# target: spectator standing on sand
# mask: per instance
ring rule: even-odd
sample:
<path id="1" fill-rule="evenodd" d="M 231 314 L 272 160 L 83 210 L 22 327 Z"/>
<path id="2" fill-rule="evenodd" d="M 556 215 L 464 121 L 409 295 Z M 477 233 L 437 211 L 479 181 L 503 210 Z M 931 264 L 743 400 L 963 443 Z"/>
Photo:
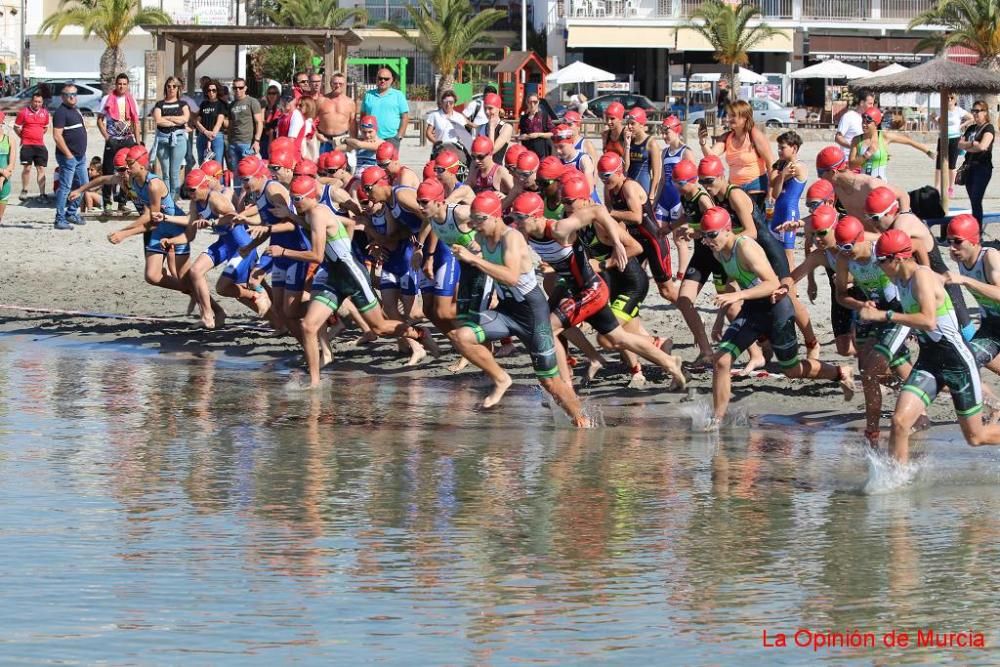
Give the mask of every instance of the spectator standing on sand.
<path id="1" fill-rule="evenodd" d="M 264 113 L 260 103 L 256 98 L 248 96 L 246 80 L 242 78 L 236 78 L 233 82 L 233 87 L 234 98 L 230 104 L 229 111 L 229 130 L 228 128 L 230 168 L 235 175 L 239 163 L 243 158 L 253 154 L 259 154 L 261 137 L 264 129 Z M 241 187 L 239 180 L 234 180 L 234 188 L 239 194 Z"/>
<path id="2" fill-rule="evenodd" d="M 863 91 L 859 93 L 857 108 L 855 110 L 849 109 L 845 110 L 839 119 L 835 138 L 835 142 L 843 149 L 845 159 L 849 159 L 853 140 L 856 136 L 861 135 L 863 131 L 862 116 L 869 108 L 874 107 L 874 95 Z"/>
<path id="3" fill-rule="evenodd" d="M 43 139 L 50 121 L 50 115 L 44 104 L 44 96 L 39 92 L 35 92 L 28 107 L 22 108 L 15 120 L 14 129 L 21 141 L 20 162 L 23 166 L 22 177 L 22 190 L 19 198 L 21 202 L 26 200 L 31 167 L 35 167 L 39 195 L 45 202 L 48 198 L 45 192 L 46 180 L 46 171 L 48 164 L 48 151 Z"/>
<path id="4" fill-rule="evenodd" d="M 391 142 L 398 147 L 406 131 L 409 120 L 409 107 L 405 95 L 399 90 L 392 87 L 394 79 L 392 71 L 387 68 L 379 68 L 377 75 L 377 88 L 366 93 L 363 99 L 361 114 L 374 116 L 377 120 L 378 126 L 378 137 Z"/>
<path id="5" fill-rule="evenodd" d="M 114 155 L 121 148 L 127 148 L 135 145 L 140 134 L 138 108 L 135 100 L 129 90 L 130 80 L 126 73 L 121 73 L 116 78 L 112 91 L 102 99 L 100 106 L 101 110 L 97 117 L 97 127 L 106 142 L 101 163 L 102 175 L 110 175 L 114 173 Z M 106 215 L 111 214 L 115 186 L 105 184 L 102 188 L 103 208 Z M 124 208 L 125 200 L 120 192 L 117 197 L 120 209 Z"/>
<path id="6" fill-rule="evenodd" d="M 55 229 L 64 230 L 72 229 L 71 224 L 83 225 L 84 221 L 78 216 L 79 199 L 68 202 L 68 196 L 75 183 L 79 186 L 88 182 L 86 157 L 87 151 L 87 133 L 81 113 L 76 107 L 77 97 L 77 88 L 71 83 L 62 89 L 62 103 L 52 115 L 53 125 L 53 137 L 56 148 L 56 157 L 59 168 L 59 186 L 56 196 L 56 216 L 54 225 Z"/>
<path id="7" fill-rule="evenodd" d="M 221 87 L 217 81 L 211 79 L 203 87 L 204 98 L 199 106 L 195 123 L 197 135 L 197 148 L 198 162 L 201 163 L 208 159 L 222 160 L 224 155 L 225 137 L 223 130 L 223 125 L 228 112 L 228 105 L 219 98 L 219 91 Z M 206 158 L 210 151 L 211 156 Z"/>

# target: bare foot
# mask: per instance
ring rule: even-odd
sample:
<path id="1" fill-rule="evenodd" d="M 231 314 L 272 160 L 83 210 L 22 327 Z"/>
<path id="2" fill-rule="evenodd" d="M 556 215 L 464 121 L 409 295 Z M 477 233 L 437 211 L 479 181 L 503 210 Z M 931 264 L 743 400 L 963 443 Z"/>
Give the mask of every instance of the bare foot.
<path id="1" fill-rule="evenodd" d="M 716 432 L 720 430 L 721 424 L 721 419 L 718 417 L 712 417 L 705 426 L 703 430 L 706 432 Z"/>
<path id="2" fill-rule="evenodd" d="M 582 415 L 573 419 L 574 426 L 578 428 L 587 429 L 595 427 L 594 421 L 589 417 L 585 415 Z"/>
<path id="3" fill-rule="evenodd" d="M 807 360 L 819 361 L 821 348 L 819 342 L 817 341 L 811 346 L 807 346 Z"/>
<path id="4" fill-rule="evenodd" d="M 587 383 L 593 382 L 597 374 L 604 368 L 603 364 L 599 361 L 594 361 L 589 362 L 586 374 Z"/>
<path id="5" fill-rule="evenodd" d="M 853 369 L 848 366 L 840 366 L 840 378 L 839 383 L 843 392 L 845 402 L 853 399 L 856 390 L 853 375 Z"/>
<path id="6" fill-rule="evenodd" d="M 878 430 L 870 431 L 866 430 L 864 433 L 864 438 L 867 445 L 874 449 L 878 449 L 879 445 L 880 431 Z"/>
<path id="7" fill-rule="evenodd" d="M 496 358 L 502 358 L 510 356 L 514 354 L 516 350 L 512 342 L 507 344 L 503 344 L 495 351 L 494 356 Z"/>
<path id="8" fill-rule="evenodd" d="M 740 376 L 745 377 L 749 376 L 754 372 L 765 367 L 766 365 L 766 361 L 763 355 L 759 352 L 755 354 L 751 354 L 750 360 L 746 365 L 739 373 Z"/>
<path id="9" fill-rule="evenodd" d="M 372 331 L 365 332 L 353 342 L 353 346 L 358 346 L 370 343 L 375 341 L 379 337 Z"/>
<path id="10" fill-rule="evenodd" d="M 498 404 L 506 392 L 512 385 L 512 380 L 509 375 L 505 373 L 504 378 L 498 382 L 496 382 L 493 390 L 484 400 L 482 406 L 485 410 L 491 408 Z"/>
<path id="11" fill-rule="evenodd" d="M 427 350 L 419 342 L 413 341 L 407 341 L 410 345 L 411 356 L 403 366 L 413 366 L 418 364 L 427 357 Z"/>
<path id="12" fill-rule="evenodd" d="M 210 314 L 208 315 L 204 315 L 200 318 L 201 322 L 201 328 L 212 330 L 216 329 L 216 321 L 214 317 Z"/>
<path id="13" fill-rule="evenodd" d="M 266 291 L 259 292 L 255 292 L 253 297 L 254 309 L 259 318 L 264 318 L 267 314 L 271 306 L 271 301 Z"/>
<path id="14" fill-rule="evenodd" d="M 464 356 L 460 356 L 458 360 L 446 368 L 450 372 L 458 372 L 463 370 L 467 367 L 469 362 Z"/>
<path id="15" fill-rule="evenodd" d="M 627 386 L 631 389 L 640 389 L 644 388 L 646 383 L 646 379 L 643 373 L 641 371 L 632 374 L 629 382 Z"/>
<path id="16" fill-rule="evenodd" d="M 673 378 L 669 391 L 681 391 L 685 389 L 687 383 L 687 379 L 683 372 L 681 364 L 681 357 L 677 356 L 671 356 L 677 371 L 671 375 Z"/>
<path id="17" fill-rule="evenodd" d="M 703 353 L 698 356 L 691 364 L 689 367 L 689 372 L 702 372 L 713 369 L 714 364 L 714 357 L 712 353 Z"/>

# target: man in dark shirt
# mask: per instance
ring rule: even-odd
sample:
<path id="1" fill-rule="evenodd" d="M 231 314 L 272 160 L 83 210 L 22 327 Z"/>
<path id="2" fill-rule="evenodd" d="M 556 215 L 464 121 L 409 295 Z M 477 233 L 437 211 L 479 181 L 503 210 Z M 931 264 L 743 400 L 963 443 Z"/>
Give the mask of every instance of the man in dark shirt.
<path id="1" fill-rule="evenodd" d="M 519 121 L 519 138 L 522 144 L 542 159 L 552 154 L 551 139 L 553 128 L 553 122 L 544 109 L 540 108 L 539 98 L 537 94 L 532 94 L 527 97 L 526 109 L 521 115 Z"/>
<path id="2" fill-rule="evenodd" d="M 219 98 L 220 86 L 217 81 L 210 80 L 202 89 L 205 96 L 198 109 L 195 124 L 197 135 L 198 161 L 203 162 L 207 159 L 206 155 L 210 148 L 213 159 L 222 162 L 224 157 L 225 137 L 222 129 L 225 119 L 228 115 L 228 105 Z"/>
<path id="3" fill-rule="evenodd" d="M 62 103 L 52 115 L 54 140 L 58 165 L 59 183 L 56 199 L 56 217 L 54 227 L 61 230 L 72 229 L 71 224 L 85 224 L 78 214 L 79 206 L 79 198 L 68 203 L 68 195 L 71 190 L 88 182 L 86 158 L 87 144 L 87 132 L 80 111 L 76 108 L 77 90 L 74 85 L 70 84 L 64 87 L 61 94 Z"/>

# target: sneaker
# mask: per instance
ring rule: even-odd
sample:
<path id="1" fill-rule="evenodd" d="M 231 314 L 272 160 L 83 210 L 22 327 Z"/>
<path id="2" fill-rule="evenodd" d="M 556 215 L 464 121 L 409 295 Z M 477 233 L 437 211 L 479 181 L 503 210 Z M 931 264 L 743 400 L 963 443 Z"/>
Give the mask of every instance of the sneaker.
<path id="1" fill-rule="evenodd" d="M 86 224 L 85 220 L 78 216 L 71 216 L 73 217 L 67 216 L 67 220 L 70 224 L 75 225 L 81 226 Z"/>
<path id="2" fill-rule="evenodd" d="M 57 221 L 54 225 L 54 229 L 59 230 L 68 230 L 72 229 L 72 225 L 65 221 Z"/>
<path id="3" fill-rule="evenodd" d="M 105 203 L 103 206 L 103 215 L 108 216 L 112 215 L 113 211 L 112 206 L 110 203 Z"/>
<path id="4" fill-rule="evenodd" d="M 22 202 L 26 201 L 28 199 L 28 195 L 27 191 L 23 190 L 22 190 L 19 196 L 19 201 Z"/>

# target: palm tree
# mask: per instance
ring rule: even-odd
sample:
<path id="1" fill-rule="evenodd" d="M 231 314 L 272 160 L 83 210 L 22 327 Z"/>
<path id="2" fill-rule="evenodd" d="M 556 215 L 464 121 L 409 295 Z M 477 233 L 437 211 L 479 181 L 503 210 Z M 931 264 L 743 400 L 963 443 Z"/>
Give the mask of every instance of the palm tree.
<path id="1" fill-rule="evenodd" d="M 920 26 L 942 26 L 946 30 L 926 36 L 917 43 L 916 50 L 920 51 L 929 48 L 940 54 L 950 47 L 961 46 L 974 51 L 980 58 L 979 66 L 994 72 L 1000 72 L 1000 5 L 994 0 L 939 0 L 936 6 L 919 14 L 909 22 L 908 31 Z"/>
<path id="2" fill-rule="evenodd" d="M 364 25 L 368 19 L 368 14 L 364 9 L 354 8 L 340 8 L 337 0 L 277 0 L 275 8 L 266 10 L 265 14 L 276 25 L 282 26 L 311 28 L 316 27 L 339 28 L 353 20 L 354 25 Z"/>
<path id="3" fill-rule="evenodd" d="M 493 40 L 484 33 L 505 15 L 505 11 L 494 9 L 474 10 L 469 0 L 418 0 L 418 4 L 405 6 L 418 33 L 415 37 L 406 28 L 384 21 L 380 27 L 395 32 L 426 54 L 440 76 L 439 90 L 446 90 L 453 86 L 458 63 L 467 56 L 477 44 Z"/>
<path id="4" fill-rule="evenodd" d="M 105 88 L 109 90 L 116 75 L 126 70 L 127 64 L 122 53 L 122 45 L 131 31 L 141 25 L 170 24 L 170 17 L 161 10 L 142 6 L 141 0 L 60 0 L 59 9 L 44 20 L 39 30 L 42 34 L 50 31 L 53 38 L 58 38 L 64 29 L 71 26 L 82 28 L 85 40 L 95 35 L 105 43 L 106 48 L 100 59 L 100 76 Z"/>
<path id="5" fill-rule="evenodd" d="M 707 0 L 691 13 L 691 21 L 687 27 L 694 30 L 704 37 L 716 51 L 715 58 L 719 63 L 730 67 L 730 75 L 729 79 L 733 100 L 739 95 L 739 83 L 738 68 L 749 63 L 749 51 L 766 39 L 782 33 L 762 22 L 750 26 L 750 21 L 759 20 L 762 12 L 753 4 L 744 1 L 734 5 L 718 0 Z"/>

